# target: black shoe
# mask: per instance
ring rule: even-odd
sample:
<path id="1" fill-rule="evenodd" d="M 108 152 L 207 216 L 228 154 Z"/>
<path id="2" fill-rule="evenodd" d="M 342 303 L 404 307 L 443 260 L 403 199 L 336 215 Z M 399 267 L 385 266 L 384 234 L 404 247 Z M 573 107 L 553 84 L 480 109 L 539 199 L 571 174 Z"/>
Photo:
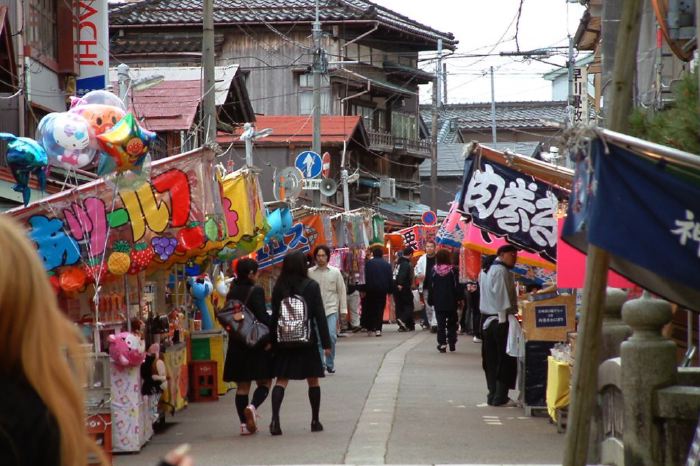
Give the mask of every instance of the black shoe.
<path id="1" fill-rule="evenodd" d="M 446 345 L 437 345 L 437 350 L 441 353 L 446 353 Z"/>
<path id="2" fill-rule="evenodd" d="M 311 431 L 314 432 L 319 432 L 324 430 L 323 427 L 324 426 L 320 423 L 321 422 L 317 420 L 311 422 Z"/>
<path id="3" fill-rule="evenodd" d="M 337 371 L 333 368 L 326 368 L 326 370 L 329 374 L 333 374 Z"/>
<path id="4" fill-rule="evenodd" d="M 437 333 L 437 326 L 432 326 L 430 329 L 431 333 Z"/>
<path id="5" fill-rule="evenodd" d="M 450 342 L 449 347 L 450 352 L 452 352 L 456 351 L 455 343 L 451 343 Z"/>
<path id="6" fill-rule="evenodd" d="M 272 420 L 269 427 L 270 432 L 272 436 L 282 435 L 282 432 L 279 421 Z"/>
<path id="7" fill-rule="evenodd" d="M 351 328 L 352 333 L 356 333 L 362 330 L 362 328 L 358 326 L 354 327 Z"/>
<path id="8" fill-rule="evenodd" d="M 405 323 L 400 319 L 397 319 L 396 322 L 399 327 L 399 330 L 402 331 L 407 331 L 407 327 Z"/>

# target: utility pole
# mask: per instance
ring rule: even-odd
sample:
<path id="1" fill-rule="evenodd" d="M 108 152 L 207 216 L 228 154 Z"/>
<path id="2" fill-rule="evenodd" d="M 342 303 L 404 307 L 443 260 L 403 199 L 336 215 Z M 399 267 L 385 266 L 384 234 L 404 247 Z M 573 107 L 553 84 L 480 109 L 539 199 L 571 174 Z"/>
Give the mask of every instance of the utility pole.
<path id="1" fill-rule="evenodd" d="M 610 253 L 594 245 L 589 245 L 586 263 L 586 271 L 585 286 L 582 305 L 583 309 L 577 341 L 573 377 L 563 465 L 568 466 L 584 466 L 587 462 L 587 455 L 590 437 L 591 419 L 596 398 L 603 313 Z M 632 87 L 634 79 L 643 4 L 640 0 L 623 0 L 621 19 L 617 35 L 613 40 L 615 44 L 614 68 L 611 83 L 611 100 L 606 103 L 609 130 L 626 133 L 629 127 L 629 110 L 632 106 Z M 635 461 L 629 454 L 625 446 L 625 464 Z M 603 36 L 604 43 L 611 38 Z"/>
<path id="2" fill-rule="evenodd" d="M 437 176 L 438 154 L 438 107 L 440 103 L 440 88 L 441 84 L 440 77 L 442 65 L 442 39 L 438 39 L 437 46 L 438 57 L 436 67 L 433 85 L 433 105 L 432 109 L 431 142 L 431 201 L 430 206 L 433 211 L 437 213 Z"/>
<path id="3" fill-rule="evenodd" d="M 447 81 L 447 64 L 443 62 L 442 69 L 442 81 L 443 85 L 442 102 L 443 105 L 447 105 L 448 101 L 448 95 L 447 90 L 448 92 Z"/>
<path id="4" fill-rule="evenodd" d="M 122 102 L 127 109 L 128 107 L 128 94 L 130 83 L 129 66 L 123 63 L 121 63 L 117 68 L 118 83 L 119 89 L 119 97 Z"/>
<path id="5" fill-rule="evenodd" d="M 494 75 L 494 71 L 493 66 L 490 67 L 491 87 L 491 108 L 492 130 L 492 142 L 494 146 L 494 150 L 497 142 L 496 119 L 495 89 Z"/>
<path id="6" fill-rule="evenodd" d="M 203 25 L 202 50 L 203 86 L 202 90 L 203 96 L 202 108 L 203 110 L 203 121 L 205 132 L 204 145 L 208 147 L 216 147 L 217 122 L 215 96 L 215 60 L 213 6 L 213 0 L 203 0 Z"/>
<path id="7" fill-rule="evenodd" d="M 607 120 L 610 113 L 610 104 L 613 90 L 612 77 L 615 60 L 615 50 L 621 15 L 622 4 L 622 0 L 607 0 L 603 2 L 601 31 L 602 35 L 601 43 L 602 47 L 602 84 L 601 82 L 603 125 L 605 127 L 609 127 Z"/>
<path id="8" fill-rule="evenodd" d="M 313 46 L 314 51 L 312 68 L 313 78 L 313 134 L 312 151 L 320 155 L 321 153 L 321 75 L 326 71 L 325 60 L 325 54 L 321 46 L 322 33 L 319 15 L 319 0 L 315 1 L 315 19 L 312 30 Z M 319 190 L 312 190 L 313 207 L 321 207 L 321 195 Z"/>

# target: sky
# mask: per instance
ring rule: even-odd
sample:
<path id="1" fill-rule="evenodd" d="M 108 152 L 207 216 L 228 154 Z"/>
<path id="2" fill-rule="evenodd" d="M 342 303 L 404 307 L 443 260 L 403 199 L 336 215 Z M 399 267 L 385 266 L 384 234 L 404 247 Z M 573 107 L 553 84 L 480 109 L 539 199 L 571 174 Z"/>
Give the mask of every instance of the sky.
<path id="1" fill-rule="evenodd" d="M 516 17 L 522 0 L 372 0 L 379 4 L 443 32 L 452 32 L 459 42 L 455 54 L 486 54 L 516 51 Z M 491 98 L 489 67 L 493 65 L 495 72 L 495 101 L 509 101 L 552 100 L 551 81 L 541 79 L 543 74 L 556 69 L 553 65 L 532 60 L 526 61 L 521 58 L 496 56 L 492 57 L 456 57 L 445 59 L 448 66 L 448 84 L 447 103 L 489 102 Z M 523 0 L 517 36 L 520 50 L 529 50 L 555 46 L 568 47 L 567 34 L 574 35 L 585 8 L 578 3 L 569 3 L 565 0 Z M 565 66 L 567 50 L 562 47 L 557 55 L 545 60 L 555 64 Z M 428 85 L 421 88 L 421 102 L 430 102 L 431 86 Z"/>

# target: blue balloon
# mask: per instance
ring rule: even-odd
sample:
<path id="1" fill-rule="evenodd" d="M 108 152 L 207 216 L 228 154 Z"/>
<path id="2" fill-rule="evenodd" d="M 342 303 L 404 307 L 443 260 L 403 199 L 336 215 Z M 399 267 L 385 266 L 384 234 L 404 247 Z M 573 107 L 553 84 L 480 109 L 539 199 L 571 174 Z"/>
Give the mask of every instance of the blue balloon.
<path id="1" fill-rule="evenodd" d="M 45 192 L 46 186 L 46 169 L 48 165 L 48 157 L 46 152 L 41 145 L 31 138 L 19 137 L 9 133 L 0 133 L 0 140 L 8 141 L 8 150 L 6 156 L 7 163 L 17 183 L 13 188 L 14 191 L 22 193 L 24 205 L 28 205 L 30 198 L 31 191 L 29 187 L 29 177 L 33 174 L 37 177 L 41 190 Z"/>
<path id="2" fill-rule="evenodd" d="M 274 239 L 278 241 L 282 241 L 285 233 L 291 229 L 293 224 L 293 218 L 290 209 L 286 208 L 275 209 L 271 214 L 268 215 L 266 219 L 270 227 L 270 229 L 265 238 L 266 243 Z"/>

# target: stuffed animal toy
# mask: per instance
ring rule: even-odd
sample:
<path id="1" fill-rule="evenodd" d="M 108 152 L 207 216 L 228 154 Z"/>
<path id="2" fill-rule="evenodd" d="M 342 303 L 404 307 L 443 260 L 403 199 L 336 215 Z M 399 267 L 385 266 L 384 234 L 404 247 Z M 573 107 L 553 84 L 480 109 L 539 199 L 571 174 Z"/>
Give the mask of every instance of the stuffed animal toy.
<path id="1" fill-rule="evenodd" d="M 122 332 L 108 337 L 109 345 L 109 352 L 111 360 L 118 366 L 125 367 L 135 367 L 141 365 L 145 359 L 145 354 L 143 348 L 142 340 L 137 336 L 129 332 Z"/>
<path id="2" fill-rule="evenodd" d="M 226 278 L 223 272 L 218 270 L 218 265 L 214 272 L 215 277 L 214 284 L 214 293 L 212 301 L 216 309 L 221 309 L 224 304 L 230 288 L 230 284 L 234 278 Z"/>
<path id="3" fill-rule="evenodd" d="M 152 367 L 152 375 L 151 377 L 155 384 L 159 385 L 162 391 L 166 391 L 168 386 L 166 368 L 164 361 L 160 357 L 160 344 L 154 343 L 149 347 L 148 354 L 155 356 L 154 364 Z"/>
<path id="4" fill-rule="evenodd" d="M 198 277 L 188 277 L 187 282 L 191 296 L 193 297 L 195 305 L 200 311 L 202 318 L 202 330 L 209 330 L 213 329 L 213 322 L 206 304 L 206 299 L 212 292 L 214 287 L 209 277 L 205 274 Z"/>

